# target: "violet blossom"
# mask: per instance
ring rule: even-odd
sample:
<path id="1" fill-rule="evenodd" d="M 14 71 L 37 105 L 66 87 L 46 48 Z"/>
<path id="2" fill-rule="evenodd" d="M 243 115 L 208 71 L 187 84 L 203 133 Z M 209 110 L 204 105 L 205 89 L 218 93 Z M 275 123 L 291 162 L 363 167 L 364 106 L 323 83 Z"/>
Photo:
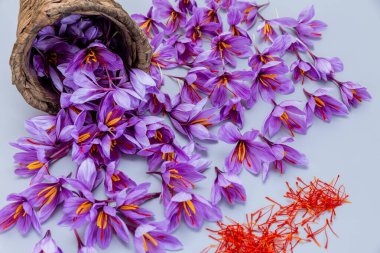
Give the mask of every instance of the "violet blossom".
<path id="1" fill-rule="evenodd" d="M 173 196 L 170 202 L 166 207 L 165 211 L 165 215 L 169 222 L 168 231 L 171 232 L 178 228 L 180 224 L 182 218 L 189 227 L 199 230 L 203 224 L 203 220 L 214 221 L 219 221 L 222 217 L 220 209 L 216 206 L 214 206 L 208 201 L 200 195 L 192 194 L 184 192 L 180 192 Z"/>
<path id="2" fill-rule="evenodd" d="M 312 93 L 310 93 L 305 90 L 303 91 L 308 98 L 306 109 L 307 115 L 307 125 L 311 127 L 313 120 L 313 114 L 324 121 L 328 122 L 331 121 L 333 115 L 340 116 L 346 116 L 349 112 L 347 107 L 341 102 L 329 95 L 330 89 L 325 88 L 321 88 L 316 91 Z"/>
<path id="3" fill-rule="evenodd" d="M 308 166 L 308 160 L 306 156 L 295 149 L 287 145 L 295 140 L 290 137 L 285 137 L 281 138 L 276 141 L 271 141 L 263 136 L 261 136 L 262 138 L 271 148 L 276 160 L 272 163 L 275 169 L 279 170 L 281 174 L 284 172 L 288 164 L 293 166 L 304 167 Z M 269 170 L 269 166 L 267 166 L 268 170 L 264 171 L 263 175 L 264 181 L 268 174 Z"/>
<path id="4" fill-rule="evenodd" d="M 225 165 L 228 173 L 239 174 L 244 166 L 248 171 L 256 175 L 262 171 L 263 167 L 263 163 L 273 162 L 275 158 L 269 146 L 265 143 L 255 141 L 256 137 L 260 134 L 257 130 L 252 130 L 245 133 L 241 134 L 237 127 L 231 123 L 227 122 L 219 130 L 218 135 L 219 139 L 227 143 L 232 144 L 236 144 L 235 148 L 233 149 L 225 160 Z"/>
<path id="5" fill-rule="evenodd" d="M 137 227 L 135 231 L 134 242 L 137 253 L 147 253 L 145 252 L 156 253 L 165 252 L 165 250 L 181 250 L 182 246 L 181 242 L 173 236 L 167 233 L 163 227 L 154 223 L 149 224 L 143 224 Z"/>
<path id="6" fill-rule="evenodd" d="M 193 9 L 197 8 L 197 4 L 196 0 L 175 0 L 178 2 L 178 6 L 181 11 L 183 12 L 187 12 L 191 14 L 193 14 Z"/>
<path id="7" fill-rule="evenodd" d="M 22 235 L 26 235 L 29 231 L 32 226 L 40 235 L 41 231 L 41 227 L 40 222 L 38 216 L 33 208 L 32 204 L 25 196 L 17 194 L 10 194 L 6 199 L 12 202 L 0 210 L 0 232 L 8 231 L 15 226 L 17 226 L 18 230 Z"/>
<path id="8" fill-rule="evenodd" d="M 225 120 L 229 120 L 240 128 L 242 128 L 244 123 L 244 110 L 245 110 L 241 103 L 241 99 L 239 98 L 233 98 L 229 100 L 228 100 L 222 108 L 221 107 L 220 114 L 220 119 L 221 121 Z"/>
<path id="9" fill-rule="evenodd" d="M 293 79 L 297 82 L 301 81 L 303 85 L 304 83 L 306 78 L 310 79 L 311 80 L 316 81 L 320 80 L 320 75 L 316 68 L 310 63 L 302 60 L 303 59 L 299 59 L 294 62 L 291 64 L 290 69 L 293 73 Z"/>
<path id="10" fill-rule="evenodd" d="M 247 38 L 252 41 L 246 30 L 238 26 L 240 23 L 243 17 L 239 9 L 235 8 L 230 8 L 228 11 L 227 21 L 230 26 L 229 30 L 233 36 L 242 36 Z"/>
<path id="11" fill-rule="evenodd" d="M 297 101 L 284 101 L 279 104 L 275 104 L 275 107 L 267 118 L 264 124 L 262 131 L 263 134 L 267 134 L 271 137 L 278 133 L 282 125 L 283 126 L 288 129 L 292 136 L 294 136 L 294 132 L 300 133 L 305 135 L 307 131 L 306 119 L 306 115 L 304 111 L 299 108 L 301 103 Z"/>
<path id="12" fill-rule="evenodd" d="M 209 6 L 213 4 L 212 3 L 216 4 L 223 9 L 227 10 L 236 3 L 236 0 L 206 0 L 206 2 Z"/>
<path id="13" fill-rule="evenodd" d="M 266 64 L 262 67 L 255 74 L 254 81 L 251 88 L 252 95 L 250 104 L 254 104 L 257 99 L 257 93 L 259 92 L 263 100 L 268 103 L 272 102 L 275 98 L 275 93 L 284 94 L 289 94 L 294 92 L 294 86 L 291 80 L 284 75 L 288 72 L 288 67 L 281 62 L 271 61 Z"/>
<path id="14" fill-rule="evenodd" d="M 251 29 L 254 25 L 256 22 L 259 10 L 264 7 L 268 5 L 269 4 L 258 5 L 257 3 L 250 1 L 237 1 L 236 6 L 240 11 L 242 14 L 243 12 L 243 17 L 241 22 L 246 24 L 247 28 L 247 29 Z"/>
<path id="15" fill-rule="evenodd" d="M 351 82 L 340 82 L 335 80 L 335 81 L 339 86 L 342 99 L 346 106 L 349 108 L 358 106 L 362 101 L 369 101 L 371 98 L 371 96 L 367 90 L 368 89 L 364 87 L 359 84 Z"/>
<path id="16" fill-rule="evenodd" d="M 145 16 L 141 14 L 134 14 L 130 16 L 134 19 L 134 20 L 145 33 L 149 38 L 152 38 L 160 32 L 160 27 L 161 29 L 165 26 L 162 23 L 157 21 L 156 13 L 154 12 L 153 11 L 153 5 L 149 10 L 146 16 Z"/>
<path id="17" fill-rule="evenodd" d="M 184 13 L 176 7 L 171 5 L 168 0 L 153 0 L 153 5 L 155 8 L 156 15 L 162 19 L 166 20 L 166 26 L 165 33 L 167 34 L 171 34 L 175 32 L 179 27 L 184 27 L 186 23 L 186 14 Z"/>
<path id="18" fill-rule="evenodd" d="M 186 25 L 186 37 L 190 39 L 194 42 L 202 42 L 202 39 L 206 36 L 211 38 L 217 35 L 217 32 L 220 28 L 220 24 L 212 22 L 204 22 L 205 17 L 205 13 L 203 9 L 199 8 L 196 8 L 193 12 L 192 16 L 191 17 L 188 21 Z"/>
<path id="19" fill-rule="evenodd" d="M 314 55 L 315 65 L 315 66 L 318 71 L 320 75 L 322 80 L 326 81 L 332 79 L 334 74 L 343 71 L 344 66 L 340 59 L 336 57 L 332 58 L 315 57 Z"/>
<path id="20" fill-rule="evenodd" d="M 211 199 L 213 204 L 215 205 L 220 202 L 223 196 L 227 200 L 229 204 L 233 205 L 235 202 L 244 203 L 246 200 L 246 194 L 245 189 L 242 183 L 237 175 L 220 171 L 218 168 L 215 168 L 217 176 L 214 182 L 211 193 Z"/>

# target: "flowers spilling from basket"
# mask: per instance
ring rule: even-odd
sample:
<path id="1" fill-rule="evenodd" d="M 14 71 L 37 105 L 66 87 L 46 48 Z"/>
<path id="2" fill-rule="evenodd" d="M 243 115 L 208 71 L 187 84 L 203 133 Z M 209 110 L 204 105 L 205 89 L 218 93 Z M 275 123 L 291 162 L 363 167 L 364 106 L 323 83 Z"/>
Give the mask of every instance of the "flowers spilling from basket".
<path id="1" fill-rule="evenodd" d="M 343 71 L 343 63 L 337 58 L 327 58 L 318 56 L 312 52 L 314 42 L 320 38 L 327 24 L 314 19 L 314 7 L 302 11 L 297 19 L 287 18 L 266 19 L 261 12 L 268 5 L 247 1 L 206 0 L 203 8 L 194 0 L 180 0 L 172 4 L 166 0 L 154 0 L 147 15 L 132 15 L 152 42 L 153 54 L 149 74 L 133 67 L 125 60 L 130 52 L 123 47 L 123 37 L 115 25 L 104 17 L 71 15 L 40 31 L 32 46 L 29 63 L 42 84 L 60 94 L 61 109 L 56 116 L 38 116 L 26 121 L 25 127 L 31 136 L 20 139 L 12 145 L 21 150 L 15 157 L 17 175 L 31 179 L 30 186 L 21 193 L 8 196 L 9 204 L 0 211 L 0 229 L 6 231 L 16 226 L 24 236 L 32 227 L 41 234 L 41 224 L 45 222 L 58 210 L 62 210 L 60 225 L 69 226 L 78 238 L 79 252 L 94 252 L 96 243 L 102 250 L 108 247 L 113 236 L 128 244 L 132 236 L 137 252 L 161 252 L 180 249 L 182 245 L 171 233 L 179 227 L 182 221 L 192 229 L 200 229 L 204 221 L 217 221 L 223 217 L 217 204 L 223 199 L 232 204 L 245 201 L 246 193 L 238 175 L 244 168 L 255 175 L 262 173 L 264 180 L 271 169 L 284 172 L 286 165 L 307 166 L 307 157 L 289 145 L 296 133 L 306 134 L 315 117 L 327 122 L 334 116 L 346 116 L 351 108 L 371 98 L 366 89 L 357 83 L 338 81 L 337 73 Z M 210 201 L 197 193 L 197 183 L 206 178 L 203 174 L 212 164 L 203 155 L 209 142 L 219 140 L 235 146 L 225 160 L 225 170 L 217 170 Z M 119 161 L 138 156 L 147 160 L 147 174 L 162 181 L 161 192 L 149 192 L 150 183 L 138 184 L 128 176 L 128 169 L 119 167 Z M 261 131 L 253 129 L 242 133 L 245 111 L 253 108 L 258 100 L 263 100 L 273 109 L 265 121 Z M 153 212 L 144 207 L 144 202 L 160 198 L 165 214 L 165 221 L 155 221 Z M 46 236 L 36 247 L 35 252 L 61 252 L 48 232 Z M 280 100 L 279 95 L 290 95 L 304 84 L 305 101 Z M 77 167 L 71 170 L 57 168 L 52 164 L 69 155 Z M 170 85 L 174 79 L 181 87 L 177 94 L 166 94 L 164 89 L 175 90 Z M 331 83 L 340 92 L 341 100 L 328 87 Z M 179 134 L 189 140 L 184 144 L 176 140 Z M 100 189 L 105 193 L 103 197 L 94 196 L 94 191 Z M 247 66 L 243 69 L 238 68 L 238 59 Z M 314 83 L 323 84 L 323 88 L 315 89 Z M 85 227 L 84 235 L 77 232 Z M 282 135 L 276 140 L 271 139 L 276 135 Z"/>

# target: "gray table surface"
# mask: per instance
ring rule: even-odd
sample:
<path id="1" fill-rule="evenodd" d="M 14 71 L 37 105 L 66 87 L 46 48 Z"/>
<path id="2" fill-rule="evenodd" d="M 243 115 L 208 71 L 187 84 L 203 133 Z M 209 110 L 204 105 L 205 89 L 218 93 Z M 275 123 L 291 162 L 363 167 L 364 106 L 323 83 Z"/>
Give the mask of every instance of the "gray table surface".
<path id="1" fill-rule="evenodd" d="M 331 237 L 328 251 L 311 244 L 300 246 L 295 252 L 380 253 L 380 221 L 379 217 L 380 203 L 379 191 L 380 127 L 380 102 L 377 97 L 380 93 L 379 77 L 380 69 L 380 28 L 380 0 L 331 0 L 327 1 L 305 0 L 272 0 L 272 6 L 266 10 L 266 15 L 274 17 L 277 9 L 279 16 L 296 16 L 300 10 L 310 3 L 315 5 L 318 19 L 323 20 L 329 24 L 329 28 L 324 34 L 324 39 L 316 44 L 316 54 L 323 56 L 339 56 L 345 62 L 345 72 L 339 75 L 340 79 L 357 81 L 368 87 L 374 98 L 370 103 L 364 103 L 346 118 L 335 118 L 331 124 L 325 124 L 317 120 L 306 136 L 297 136 L 294 146 L 306 154 L 311 162 L 308 169 L 289 168 L 283 176 L 276 173 L 271 173 L 266 183 L 262 183 L 261 177 L 255 177 L 244 171 L 241 177 L 247 189 L 248 197 L 246 205 L 238 205 L 232 208 L 225 205 L 221 206 L 225 215 L 238 220 L 244 219 L 244 215 L 268 204 L 263 197 L 270 196 L 281 200 L 281 194 L 285 192 L 285 181 L 294 182 L 297 175 L 307 180 L 315 176 L 328 180 L 340 174 L 353 203 L 338 209 L 334 227 L 340 238 Z M 8 61 L 15 38 L 18 9 L 18 0 L 0 0 L 0 80 L 1 85 L 0 100 L 0 207 L 6 204 L 5 198 L 8 194 L 21 191 L 28 185 L 28 181 L 18 178 L 14 173 L 13 156 L 16 150 L 10 147 L 9 143 L 26 134 L 23 125 L 25 119 L 42 114 L 27 105 L 11 82 L 11 74 Z M 0 235 L 0 253 L 25 253 L 30 251 L 39 238 L 35 232 L 31 232 L 24 238 L 15 230 Z M 214 227 L 213 223 L 206 223 L 201 232 L 195 232 L 182 225 L 175 235 L 184 243 L 184 248 L 181 252 L 188 253 L 199 252 L 212 242 L 207 236 L 206 227 Z M 51 229 L 56 240 L 64 251 L 70 253 L 76 252 L 76 242 L 73 234 L 67 228 L 56 226 L 61 214 L 57 213 L 50 221 L 43 225 L 43 230 Z M 120 166 L 126 169 L 129 175 L 139 182 L 148 181 L 153 182 L 153 189 L 159 190 L 157 181 L 144 174 L 146 164 L 140 161 L 123 161 Z M 270 108 L 260 102 L 252 111 L 246 114 L 247 122 L 245 129 L 260 128 Z M 145 13 L 151 4 L 150 0 L 118 1 L 131 13 Z M 209 152 L 209 158 L 214 161 L 214 165 L 223 166 L 222 159 L 232 147 L 225 145 L 213 145 Z M 53 167 L 59 176 L 75 169 L 68 158 Z M 107 252 L 134 252 L 132 245 L 124 246 L 116 238 Z M 209 178 L 200 185 L 200 192 L 208 196 L 213 178 L 213 170 L 206 173 Z M 146 206 L 158 211 L 157 216 L 162 218 L 162 209 L 155 201 Z M 299 90 L 292 98 L 304 98 Z"/>

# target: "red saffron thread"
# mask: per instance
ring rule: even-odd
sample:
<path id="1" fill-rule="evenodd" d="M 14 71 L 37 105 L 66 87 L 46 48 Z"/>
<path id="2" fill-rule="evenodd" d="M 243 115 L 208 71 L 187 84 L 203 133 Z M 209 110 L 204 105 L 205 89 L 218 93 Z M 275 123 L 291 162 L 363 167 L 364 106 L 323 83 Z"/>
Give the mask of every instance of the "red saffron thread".
<path id="1" fill-rule="evenodd" d="M 301 242 L 313 242 L 320 246 L 322 246 L 318 240 L 319 235 L 324 234 L 325 238 L 325 243 L 324 247 L 327 249 L 329 240 L 328 235 L 329 231 L 337 236 L 331 226 L 332 222 L 336 215 L 335 209 L 345 203 L 349 203 L 347 194 L 343 185 L 336 187 L 340 176 L 328 183 L 316 178 L 308 184 L 301 179 L 297 178 L 296 186 L 292 188 L 289 183 L 286 183 L 288 190 L 283 197 L 291 202 L 287 205 L 282 205 L 278 202 L 268 197 L 265 198 L 274 204 L 263 208 L 251 214 L 246 216 L 246 220 L 243 224 L 230 219 L 230 224 L 226 224 L 222 222 L 217 222 L 218 230 L 207 229 L 212 233 L 209 237 L 216 241 L 218 245 L 212 245 L 201 252 L 206 253 L 213 251 L 217 253 L 280 253 L 293 252 L 294 248 Z M 323 214 L 332 213 L 323 226 L 315 229 L 312 229 Z"/>

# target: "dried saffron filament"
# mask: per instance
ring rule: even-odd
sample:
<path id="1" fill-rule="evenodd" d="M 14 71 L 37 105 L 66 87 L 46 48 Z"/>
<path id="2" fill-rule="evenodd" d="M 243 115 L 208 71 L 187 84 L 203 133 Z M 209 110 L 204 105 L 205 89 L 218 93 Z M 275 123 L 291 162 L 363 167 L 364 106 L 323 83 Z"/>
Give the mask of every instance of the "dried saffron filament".
<path id="1" fill-rule="evenodd" d="M 336 214 L 335 209 L 345 203 L 349 203 L 348 196 L 345 192 L 344 186 L 337 187 L 338 178 L 328 183 L 316 178 L 308 184 L 298 177 L 295 190 L 287 183 L 288 190 L 284 197 L 292 201 L 287 205 L 283 205 L 269 197 L 265 198 L 274 204 L 263 208 L 247 216 L 246 222 L 241 223 L 231 220 L 231 224 L 226 224 L 221 222 L 217 222 L 218 230 L 207 229 L 213 234 L 209 236 L 219 244 L 217 245 L 212 245 L 204 250 L 203 253 L 207 253 L 214 249 L 216 253 L 280 253 L 293 252 L 294 248 L 302 242 L 315 242 L 319 247 L 321 245 L 317 238 L 321 234 L 325 234 L 325 248 L 327 249 L 329 240 L 328 235 L 329 231 L 336 235 L 331 226 L 332 221 Z M 312 228 L 320 217 L 331 211 L 331 218 L 327 219 L 324 225 L 316 229 Z"/>

